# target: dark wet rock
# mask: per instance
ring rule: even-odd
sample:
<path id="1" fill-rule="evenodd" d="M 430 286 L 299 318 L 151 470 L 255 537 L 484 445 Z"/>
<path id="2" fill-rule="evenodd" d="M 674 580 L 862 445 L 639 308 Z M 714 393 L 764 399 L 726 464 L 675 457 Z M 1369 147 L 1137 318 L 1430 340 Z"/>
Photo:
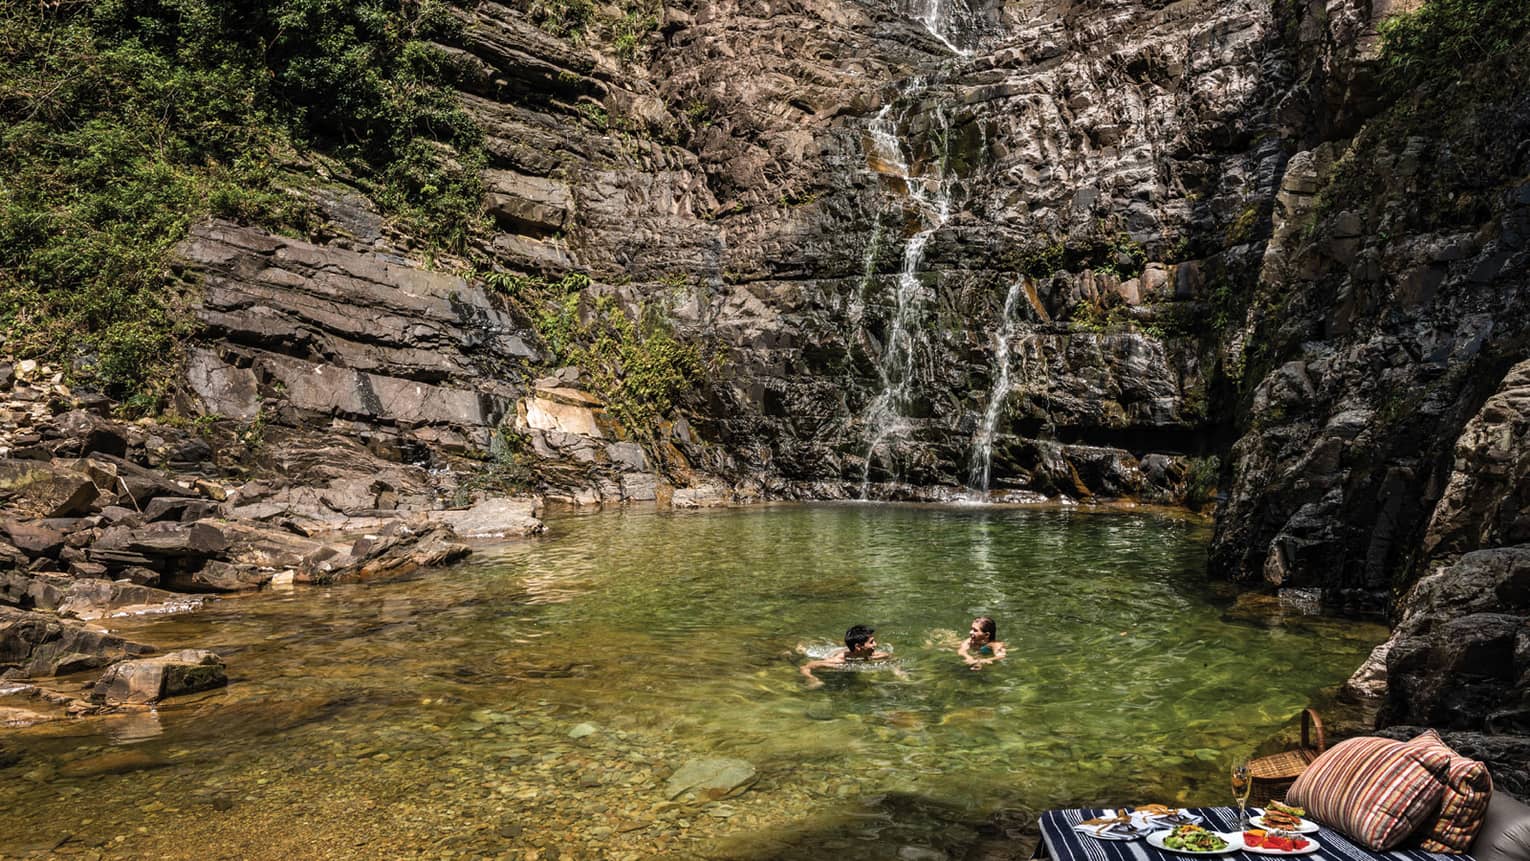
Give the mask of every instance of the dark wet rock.
<path id="1" fill-rule="evenodd" d="M 1423 577 L 1402 600 L 1387 659 L 1389 694 L 1383 717 L 1388 723 L 1421 724 L 1465 730 L 1481 730 L 1493 725 L 1498 731 L 1530 734 L 1530 710 L 1525 707 L 1525 679 L 1530 676 L 1530 649 L 1526 648 L 1530 626 L 1530 547 L 1508 547 L 1473 551 Z"/>
<path id="2" fill-rule="evenodd" d="M 1397 620 L 1386 656 L 1388 687 L 1381 720 L 1388 723 L 1421 724 L 1530 738 L 1530 614 L 1530 528 L 1525 503 L 1530 500 L 1530 361 L 1514 366 L 1464 427 L 1456 442 L 1451 474 L 1428 521 L 1421 548 L 1426 573 L 1397 601 Z"/>
<path id="3" fill-rule="evenodd" d="M 142 526 L 146 521 L 142 513 L 129 508 L 118 505 L 109 505 L 102 508 L 99 513 L 106 524 L 131 528 Z"/>
<path id="4" fill-rule="evenodd" d="M 144 509 L 143 516 L 146 521 L 175 520 L 190 522 L 213 516 L 218 512 L 218 504 L 212 501 L 193 497 L 155 497 Z"/>
<path id="5" fill-rule="evenodd" d="M 158 522 L 136 528 L 114 527 L 106 530 L 91 548 L 92 559 L 106 551 L 119 551 L 149 559 L 165 557 L 185 557 L 204 558 L 221 554 L 229 548 L 230 542 L 219 527 L 210 522 L 199 522 L 187 524 L 172 522 Z"/>
<path id="6" fill-rule="evenodd" d="M 178 497 L 186 494 L 188 488 L 171 480 L 161 473 L 121 458 L 102 453 L 97 453 L 73 462 L 76 468 L 89 472 L 103 489 L 103 493 L 116 493 L 116 504 L 140 511 L 154 498 L 162 496 Z"/>
<path id="7" fill-rule="evenodd" d="M 60 620 L 50 615 L 0 606 L 0 677 L 35 677 L 55 675 L 103 666 L 117 660 L 151 651 L 150 647 L 131 642 L 81 625 Z"/>
<path id="8" fill-rule="evenodd" d="M 249 591 L 260 588 L 271 581 L 275 571 L 245 564 L 232 563 L 214 559 L 203 562 L 193 567 L 179 567 L 166 571 L 159 580 L 159 585 L 181 592 L 193 593 Z"/>
<path id="9" fill-rule="evenodd" d="M 129 565 L 113 572 L 115 577 L 138 585 L 153 586 L 160 582 L 161 574 L 151 569 Z"/>
<path id="10" fill-rule="evenodd" d="M 29 562 L 29 557 L 18 548 L 4 541 L 0 541 L 0 569 L 13 569 L 25 567 Z"/>
<path id="11" fill-rule="evenodd" d="M 0 602 L 24 609 L 56 610 L 68 588 L 74 583 L 73 579 L 61 574 L 29 571 L 18 568 L 0 571 Z"/>
<path id="12" fill-rule="evenodd" d="M 109 667 L 92 688 L 91 699 L 96 702 L 110 705 L 155 703 L 165 698 L 227 685 L 228 681 L 224 662 L 216 653 L 205 650 L 182 650 L 151 658 L 122 661 Z"/>
<path id="13" fill-rule="evenodd" d="M 0 460 L 0 503 L 13 513 L 29 517 L 57 517 L 86 513 L 100 492 L 88 473 L 61 464 L 29 460 Z"/>
<path id="14" fill-rule="evenodd" d="M 73 410 L 57 416 L 45 427 L 47 435 L 58 437 L 60 441 L 52 447 L 55 457 L 78 457 L 97 452 L 118 457 L 126 456 L 128 449 L 128 436 L 125 428 L 119 423 L 108 420 L 92 412 L 84 410 Z"/>
<path id="15" fill-rule="evenodd" d="M 429 526 L 417 531 L 401 523 L 394 523 L 375 536 L 367 536 L 357 540 L 348 553 L 326 558 L 306 569 L 306 574 L 317 583 L 357 582 L 408 576 L 421 569 L 443 565 L 461 559 L 470 553 L 470 548 L 456 541 L 451 528 L 441 525 Z"/>
<path id="16" fill-rule="evenodd" d="M 664 788 L 666 798 L 674 799 L 687 792 L 693 792 L 700 798 L 714 800 L 736 795 L 746 790 L 758 778 L 754 766 L 746 761 L 727 758 L 689 760 L 671 775 Z"/>
<path id="17" fill-rule="evenodd" d="M 38 522 L 7 520 L 0 522 L 0 530 L 9 538 L 10 543 L 30 557 L 37 557 L 41 556 L 56 557 L 65 544 L 65 536 L 63 532 L 45 526 Z"/>
<path id="18" fill-rule="evenodd" d="M 1440 555 L 1465 552 L 1480 548 L 1530 543 L 1530 360 L 1516 365 L 1504 377 L 1497 390 L 1467 424 L 1454 444 L 1454 462 L 1449 482 L 1437 502 L 1429 520 L 1422 550 L 1427 554 Z"/>
<path id="19" fill-rule="evenodd" d="M 69 575 L 78 579 L 105 579 L 110 577 L 110 570 L 106 565 L 87 561 L 70 561 L 67 571 Z"/>

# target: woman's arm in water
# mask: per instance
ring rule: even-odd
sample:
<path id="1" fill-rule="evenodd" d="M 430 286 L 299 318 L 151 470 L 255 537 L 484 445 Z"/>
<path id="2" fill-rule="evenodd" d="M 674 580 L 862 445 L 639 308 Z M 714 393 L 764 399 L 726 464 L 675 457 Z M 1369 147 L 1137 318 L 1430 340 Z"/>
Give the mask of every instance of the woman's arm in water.
<path id="1" fill-rule="evenodd" d="M 1004 658 L 1008 654 L 1003 642 L 994 641 L 987 644 L 992 653 L 991 657 L 983 658 L 968 658 L 970 669 L 975 670 Z"/>
<path id="2" fill-rule="evenodd" d="M 963 639 L 958 649 L 959 656 L 969 665 L 974 665 L 978 663 L 978 659 L 971 654 L 969 648 L 970 640 Z"/>

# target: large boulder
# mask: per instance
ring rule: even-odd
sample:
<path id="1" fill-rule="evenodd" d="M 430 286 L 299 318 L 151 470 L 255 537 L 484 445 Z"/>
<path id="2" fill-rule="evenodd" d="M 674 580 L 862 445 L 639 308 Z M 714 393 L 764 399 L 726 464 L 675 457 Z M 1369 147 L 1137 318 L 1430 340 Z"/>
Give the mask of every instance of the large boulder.
<path id="1" fill-rule="evenodd" d="M 228 680 L 224 662 L 216 653 L 205 650 L 182 650 L 151 658 L 122 661 L 109 667 L 95 684 L 90 695 L 93 701 L 109 705 L 153 703 L 165 698 L 227 685 Z"/>
<path id="2" fill-rule="evenodd" d="M 37 518 L 60 517 L 87 512 L 100 493 L 91 476 L 84 471 L 56 463 L 31 460 L 0 460 L 0 505 L 23 517 Z"/>
<path id="3" fill-rule="evenodd" d="M 369 581 L 407 576 L 422 568 L 444 565 L 467 556 L 471 549 L 456 541 L 455 533 L 445 525 L 432 525 L 418 532 L 401 522 L 395 522 L 375 535 L 364 536 L 354 542 L 348 553 L 326 558 L 311 565 L 305 573 L 315 582 L 330 583 Z"/>
<path id="4" fill-rule="evenodd" d="M 58 415 L 43 429 L 44 435 L 59 440 L 51 445 L 56 456 L 82 456 L 97 452 L 117 457 L 125 456 L 128 448 L 128 437 L 125 429 L 120 423 L 111 421 L 86 410 L 75 410 Z"/>
<path id="5" fill-rule="evenodd" d="M 479 502 L 468 509 L 431 512 L 429 516 L 431 521 L 448 525 L 460 537 L 466 539 L 496 539 L 510 537 L 521 537 L 542 533 L 544 525 L 536 516 L 537 506 L 534 500 L 525 499 L 494 498 Z"/>
<path id="6" fill-rule="evenodd" d="M 213 559 L 194 567 L 170 569 L 159 579 L 162 585 L 184 592 L 200 593 L 211 592 L 237 592 L 258 589 L 270 582 L 275 572 L 268 568 Z"/>
<path id="7" fill-rule="evenodd" d="M 1423 548 L 1426 554 L 1460 553 L 1479 548 L 1530 542 L 1530 471 L 1530 360 L 1511 368 L 1495 393 L 1464 427 L 1454 447 L 1455 460 L 1449 482 L 1430 518 Z"/>
<path id="8" fill-rule="evenodd" d="M 58 613 L 84 620 L 97 619 L 115 612 L 153 609 L 157 611 L 184 609 L 200 606 L 200 599 L 189 599 L 175 593 L 134 583 L 128 580 L 80 579 L 69 584 L 56 607 Z"/>
<path id="9" fill-rule="evenodd" d="M 50 676 L 103 666 L 112 662 L 152 651 L 151 647 L 133 642 L 78 624 L 67 622 L 47 614 L 0 606 L 0 678 Z"/>
<path id="10" fill-rule="evenodd" d="M 65 544 L 65 536 L 63 532 L 32 521 L 5 520 L 0 522 L 0 530 L 8 537 L 11 544 L 31 557 L 56 557 Z"/>
<path id="11" fill-rule="evenodd" d="M 1452 467 L 1446 486 L 1428 520 L 1421 556 L 1426 573 L 1397 602 L 1398 619 L 1387 658 L 1388 695 L 1383 721 L 1522 735 L 1530 745 L 1530 507 L 1530 360 L 1512 367 L 1497 388 L 1464 426 L 1455 443 Z"/>
<path id="12" fill-rule="evenodd" d="M 1525 686 L 1530 676 L 1530 583 L 1530 547 L 1520 546 L 1473 551 L 1423 577 L 1399 603 L 1400 620 L 1394 631 L 1387 657 L 1388 699 L 1383 715 L 1386 723 L 1413 723 L 1466 730 L 1493 729 L 1530 735 L 1530 706 Z"/>

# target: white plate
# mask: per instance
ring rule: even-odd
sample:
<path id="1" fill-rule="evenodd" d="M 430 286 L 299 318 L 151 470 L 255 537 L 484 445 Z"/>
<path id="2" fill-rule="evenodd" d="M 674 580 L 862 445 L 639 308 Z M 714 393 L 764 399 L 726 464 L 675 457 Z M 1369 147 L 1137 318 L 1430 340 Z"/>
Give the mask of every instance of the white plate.
<path id="1" fill-rule="evenodd" d="M 1276 856 L 1305 855 L 1314 853 L 1320 850 L 1321 846 L 1317 841 L 1310 838 L 1306 838 L 1308 842 L 1306 846 L 1301 849 L 1287 851 L 1270 849 L 1260 846 L 1243 846 L 1244 851 L 1257 854 Z"/>
<path id="2" fill-rule="evenodd" d="M 1253 826 L 1260 829 L 1271 830 L 1293 830 L 1297 833 L 1304 834 L 1309 834 L 1317 832 L 1321 827 L 1316 823 L 1305 819 L 1300 819 L 1297 829 L 1275 829 L 1271 826 L 1266 826 L 1262 815 L 1250 817 L 1250 821 Z"/>
<path id="3" fill-rule="evenodd" d="M 1143 835 L 1139 832 L 1128 835 L 1123 833 L 1107 831 L 1103 833 L 1097 830 L 1100 826 L 1082 826 L 1086 830 L 1074 829 L 1079 833 L 1095 839 L 1111 841 L 1128 841 L 1140 839 Z"/>
<path id="4" fill-rule="evenodd" d="M 1224 840 L 1228 845 L 1220 850 L 1204 851 L 1199 851 L 1171 848 L 1164 844 L 1164 839 L 1173 834 L 1172 830 L 1156 831 L 1147 836 L 1146 840 L 1148 844 L 1165 851 L 1182 854 L 1203 856 L 1232 854 L 1243 848 L 1241 832 L 1211 832 Z"/>

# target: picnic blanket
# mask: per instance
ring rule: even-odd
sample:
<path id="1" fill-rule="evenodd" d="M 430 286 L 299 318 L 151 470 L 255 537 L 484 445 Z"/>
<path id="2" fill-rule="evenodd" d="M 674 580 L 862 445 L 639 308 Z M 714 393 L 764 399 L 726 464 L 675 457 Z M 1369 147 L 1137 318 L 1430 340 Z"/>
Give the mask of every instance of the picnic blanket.
<path id="1" fill-rule="evenodd" d="M 1048 810 L 1040 819 L 1043 842 L 1052 861 L 1187 861 L 1191 856 L 1161 851 L 1141 840 L 1122 841 L 1093 839 L 1075 830 L 1075 826 L 1084 819 L 1115 815 L 1115 810 L 1095 809 Z M 1293 856 L 1298 861 L 1470 861 L 1470 856 L 1426 852 L 1415 848 L 1376 852 L 1357 845 L 1335 830 L 1324 826 L 1317 832 L 1306 836 L 1317 841 L 1322 848 L 1313 855 Z M 1224 832 L 1237 830 L 1237 809 L 1228 807 L 1190 808 L 1189 813 L 1201 817 L 1205 828 Z M 1219 861 L 1273 861 L 1273 856 L 1241 851 L 1212 857 Z"/>

